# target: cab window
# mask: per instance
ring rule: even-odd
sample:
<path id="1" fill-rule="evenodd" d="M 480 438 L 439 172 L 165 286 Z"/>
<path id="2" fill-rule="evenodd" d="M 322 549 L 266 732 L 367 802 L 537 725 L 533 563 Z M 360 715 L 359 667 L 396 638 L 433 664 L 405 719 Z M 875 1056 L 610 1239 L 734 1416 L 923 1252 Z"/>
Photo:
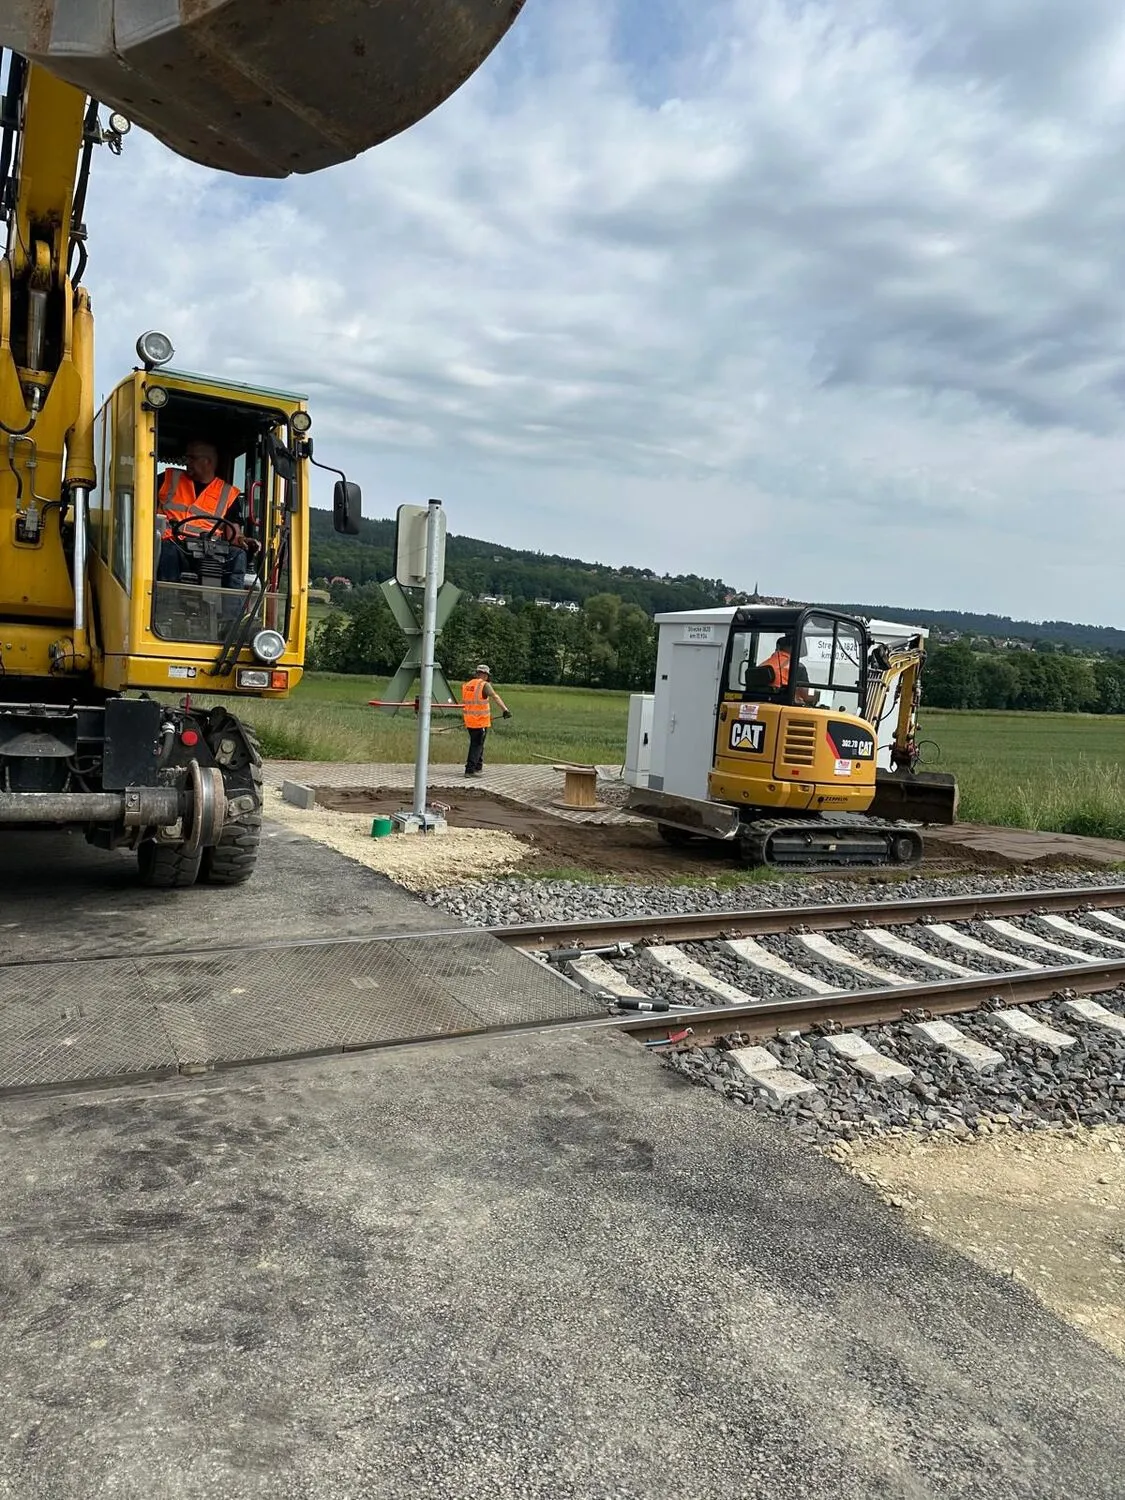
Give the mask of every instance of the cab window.
<path id="1" fill-rule="evenodd" d="M 864 683 L 863 633 L 853 622 L 813 615 L 808 617 L 802 631 L 800 659 L 809 686 L 816 694 L 817 706 L 855 715 L 861 713 Z"/>

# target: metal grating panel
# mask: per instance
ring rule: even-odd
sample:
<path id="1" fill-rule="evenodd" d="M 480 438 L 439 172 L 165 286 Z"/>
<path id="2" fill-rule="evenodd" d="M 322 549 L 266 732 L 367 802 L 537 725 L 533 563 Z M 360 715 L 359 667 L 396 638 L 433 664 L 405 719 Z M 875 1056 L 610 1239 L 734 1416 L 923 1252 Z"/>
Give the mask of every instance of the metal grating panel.
<path id="1" fill-rule="evenodd" d="M 179 1064 L 167 1033 L 140 980 L 134 963 L 124 960 L 101 964 L 47 964 L 26 968 L 0 969 L 0 1090 L 6 1090 L 175 1072 Z"/>
<path id="2" fill-rule="evenodd" d="M 380 1044 L 601 1015 L 605 1007 L 542 966 L 481 932 L 446 936 L 317 945 L 62 964 L 0 966 L 0 1089 L 102 1080 L 321 1053 Z"/>
<path id="3" fill-rule="evenodd" d="M 605 1006 L 569 984 L 543 964 L 509 948 L 487 934 L 470 932 L 446 938 L 440 943 L 413 940 L 396 946 L 409 949 L 417 969 L 443 986 L 454 997 L 473 1011 L 482 1025 L 489 1027 L 520 1025 L 555 1019 L 578 1019 L 605 1014 Z"/>

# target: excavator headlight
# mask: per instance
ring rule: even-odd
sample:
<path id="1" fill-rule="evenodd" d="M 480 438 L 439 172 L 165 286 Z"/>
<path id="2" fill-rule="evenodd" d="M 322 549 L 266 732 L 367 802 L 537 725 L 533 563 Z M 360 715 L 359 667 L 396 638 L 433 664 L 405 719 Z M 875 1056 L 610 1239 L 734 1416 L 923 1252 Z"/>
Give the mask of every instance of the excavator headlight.
<path id="1" fill-rule="evenodd" d="M 294 434 L 302 436 L 310 430 L 312 423 L 311 415 L 306 411 L 297 411 L 290 417 L 290 428 Z"/>
<path id="2" fill-rule="evenodd" d="M 174 347 L 169 337 L 161 332 L 150 329 L 137 340 L 136 352 L 147 370 L 168 363 L 174 356 Z"/>
<path id="3" fill-rule="evenodd" d="M 281 657 L 285 650 L 286 644 L 284 636 L 278 631 L 271 629 L 263 629 L 255 635 L 251 644 L 253 652 L 259 661 L 267 665 L 275 662 Z"/>
<path id="4" fill-rule="evenodd" d="M 166 388 L 156 385 L 145 387 L 144 402 L 150 409 L 161 410 L 168 404 L 169 393 Z"/>
<path id="5" fill-rule="evenodd" d="M 127 116 L 120 112 L 115 111 L 109 115 L 108 122 L 109 129 L 118 136 L 126 136 L 131 129 L 131 122 Z"/>

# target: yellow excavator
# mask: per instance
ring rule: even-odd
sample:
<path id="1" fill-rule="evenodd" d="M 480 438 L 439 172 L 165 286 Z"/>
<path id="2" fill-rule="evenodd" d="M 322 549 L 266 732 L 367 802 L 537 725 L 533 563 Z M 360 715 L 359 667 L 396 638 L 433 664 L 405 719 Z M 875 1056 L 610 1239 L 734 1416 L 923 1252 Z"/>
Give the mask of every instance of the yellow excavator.
<path id="1" fill-rule="evenodd" d="M 676 845 L 698 835 L 733 842 L 747 865 L 804 868 L 917 863 L 924 852 L 917 824 L 955 822 L 959 790 L 951 774 L 920 771 L 917 727 L 924 649 L 922 636 L 874 643 L 863 621 L 826 607 L 752 607 L 737 608 L 729 625 L 718 688 L 705 799 L 680 795 L 673 789 L 633 788 L 625 803 L 627 810 L 655 821 L 664 840 Z M 889 766 L 878 766 L 881 740 Z"/>
<path id="2" fill-rule="evenodd" d="M 330 167 L 402 131 L 434 109 L 476 69 L 516 19 L 520 0 L 6 0 L 0 26 L 0 214 L 8 234 L 0 271 L 0 829 L 78 827 L 96 846 L 135 848 L 142 882 L 159 887 L 240 883 L 253 872 L 259 848 L 262 794 L 259 746 L 237 712 L 237 698 L 287 696 L 301 676 L 306 628 L 310 464 L 335 473 L 334 522 L 341 533 L 358 532 L 359 487 L 313 457 L 310 416 L 301 395 L 172 369 L 173 342 L 158 330 L 137 339 L 138 364 L 95 409 L 93 304 L 82 283 L 88 258 L 84 203 L 93 155 L 101 146 L 118 156 L 132 122 L 144 126 L 178 154 L 221 171 L 273 178 Z M 190 469 L 193 444 L 224 498 L 222 510 L 164 505 Z M 198 707 L 192 694 L 223 698 L 234 706 Z"/>

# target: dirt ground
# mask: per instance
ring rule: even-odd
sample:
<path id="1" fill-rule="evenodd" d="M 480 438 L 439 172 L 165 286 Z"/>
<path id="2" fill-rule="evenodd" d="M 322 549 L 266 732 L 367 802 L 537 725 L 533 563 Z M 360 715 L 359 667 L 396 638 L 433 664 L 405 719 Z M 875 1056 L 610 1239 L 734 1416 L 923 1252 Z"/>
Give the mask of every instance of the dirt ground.
<path id="1" fill-rule="evenodd" d="M 660 882 L 676 876 L 713 877 L 738 872 L 739 866 L 733 846 L 699 840 L 677 848 L 663 843 L 652 826 L 641 824 L 577 824 L 476 789 L 432 790 L 431 802 L 446 806 L 450 823 L 458 828 L 502 831 L 533 847 L 532 856 L 521 863 L 521 870 L 528 874 L 569 869 Z M 405 794 L 401 788 L 316 787 L 317 805 L 328 810 L 351 814 L 393 813 L 403 806 Z M 942 875 L 993 869 L 1010 871 L 1017 866 L 1011 861 L 962 846 L 935 843 L 927 851 L 920 873 Z M 869 871 L 824 872 L 823 878 L 885 881 L 890 874 L 917 875 L 920 868 L 896 870 L 885 867 Z M 1075 868 L 1071 862 L 1055 858 L 1019 868 Z"/>
<path id="2" fill-rule="evenodd" d="M 1025 1133 L 998 1126 L 996 1133 L 968 1142 L 931 1142 L 909 1137 L 828 1151 L 873 1185 L 915 1225 L 959 1250 L 986 1268 L 1021 1282 L 1041 1301 L 1119 1357 L 1125 1358 L 1125 1127 L 1099 1127 L 1062 1132 Z"/>

